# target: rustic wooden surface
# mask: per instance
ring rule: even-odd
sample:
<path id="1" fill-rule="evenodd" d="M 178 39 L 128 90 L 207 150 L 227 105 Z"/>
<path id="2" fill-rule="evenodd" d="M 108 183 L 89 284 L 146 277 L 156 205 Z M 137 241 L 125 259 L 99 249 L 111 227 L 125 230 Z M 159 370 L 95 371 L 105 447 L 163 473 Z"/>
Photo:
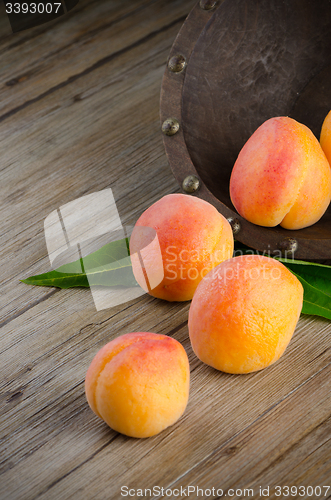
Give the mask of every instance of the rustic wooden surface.
<path id="1" fill-rule="evenodd" d="M 0 499 L 51 500 L 55 499 L 106 500 L 121 498 L 121 486 L 136 488 L 199 486 L 205 488 L 239 489 L 232 498 L 247 498 L 243 488 L 254 488 L 254 498 L 259 498 L 259 487 L 271 486 L 269 498 L 278 498 L 274 486 L 330 486 L 331 470 L 330 438 L 331 368 L 330 345 L 331 323 L 325 320 L 302 315 L 294 336 L 285 354 L 277 364 L 261 372 L 243 376 L 222 374 L 201 363 L 193 354 L 188 341 L 187 318 L 189 304 L 167 303 L 145 295 L 124 305 L 96 312 L 89 290 L 59 290 L 23 285 L 18 279 L 49 270 L 49 264 L 43 231 L 43 221 L 49 213 L 71 200 L 109 187 L 113 189 L 123 224 L 133 224 L 145 208 L 165 194 L 179 190 L 167 164 L 159 124 L 159 100 L 161 80 L 170 48 L 186 16 L 195 3 L 191 0 L 80 0 L 76 9 L 50 26 L 46 25 L 0 39 L 1 75 L 0 98 L 1 194 L 1 406 Z M 100 347 L 116 336 L 131 331 L 151 331 L 170 335 L 183 343 L 189 356 L 192 374 L 190 402 L 184 416 L 173 426 L 155 437 L 143 440 L 131 439 L 112 431 L 90 411 L 84 396 L 84 377 L 90 362 Z M 299 495 L 290 498 L 331 498 L 331 491 L 320 496 Z"/>

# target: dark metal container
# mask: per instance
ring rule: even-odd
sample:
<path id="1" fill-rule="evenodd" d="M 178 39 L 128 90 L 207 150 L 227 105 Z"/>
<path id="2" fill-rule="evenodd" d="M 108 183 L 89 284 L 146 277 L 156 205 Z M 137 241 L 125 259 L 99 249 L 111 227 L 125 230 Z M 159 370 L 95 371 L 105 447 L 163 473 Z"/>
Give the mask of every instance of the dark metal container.
<path id="1" fill-rule="evenodd" d="M 160 113 L 165 148 L 172 171 L 185 192 L 198 196 L 212 203 L 231 223 L 236 239 L 255 249 L 274 253 L 280 250 L 293 252 L 296 259 L 331 259 L 331 205 L 319 222 L 305 229 L 290 231 L 280 227 L 266 228 L 248 222 L 236 213 L 229 196 L 229 182 L 232 168 L 239 152 L 252 133 L 266 120 L 275 116 L 289 116 L 309 127 L 318 139 L 324 118 L 331 109 L 331 0 L 200 0 L 186 19 L 172 47 L 162 84 Z"/>

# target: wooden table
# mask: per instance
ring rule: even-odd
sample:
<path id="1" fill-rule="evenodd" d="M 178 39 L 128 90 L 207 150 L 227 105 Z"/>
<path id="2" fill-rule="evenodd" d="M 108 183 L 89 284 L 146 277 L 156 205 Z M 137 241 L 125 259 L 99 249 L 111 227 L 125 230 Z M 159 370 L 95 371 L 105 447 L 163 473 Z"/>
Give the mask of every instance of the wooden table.
<path id="1" fill-rule="evenodd" d="M 232 498 L 260 498 L 259 487 L 270 488 L 269 498 L 278 498 L 276 486 L 322 486 L 322 491 L 302 490 L 289 498 L 331 498 L 331 488 L 326 492 L 331 476 L 330 431 L 331 366 L 330 347 L 331 322 L 316 317 L 302 316 L 290 345 L 280 361 L 262 372 L 241 376 L 220 373 L 201 363 L 193 354 L 188 339 L 187 319 L 189 303 L 167 303 L 147 295 L 110 309 L 96 311 L 90 291 L 86 289 L 64 290 L 26 286 L 19 279 L 50 270 L 42 223 L 48 214 L 72 200 L 110 187 L 114 193 L 123 224 L 134 224 L 141 212 L 165 194 L 180 191 L 166 162 L 159 122 L 159 98 L 161 81 L 170 47 L 195 0 L 81 0 L 76 8 L 53 23 L 1 38 L 0 136 L 1 140 L 1 359 L 1 456 L 0 499 L 78 500 L 107 500 L 123 498 L 120 487 L 132 488 L 131 497 L 139 498 L 139 490 L 156 486 L 172 489 L 167 498 L 176 498 L 177 488 L 192 486 L 204 489 L 203 493 L 190 490 L 190 498 L 221 498 L 220 488 Z M 189 406 L 180 421 L 157 436 L 142 440 L 128 438 L 113 431 L 93 414 L 87 404 L 84 393 L 85 373 L 95 353 L 107 342 L 119 335 L 133 331 L 149 331 L 170 335 L 182 342 L 189 356 L 191 367 L 191 388 Z M 160 498 L 155 490 L 151 497 L 146 491 L 146 498 Z"/>

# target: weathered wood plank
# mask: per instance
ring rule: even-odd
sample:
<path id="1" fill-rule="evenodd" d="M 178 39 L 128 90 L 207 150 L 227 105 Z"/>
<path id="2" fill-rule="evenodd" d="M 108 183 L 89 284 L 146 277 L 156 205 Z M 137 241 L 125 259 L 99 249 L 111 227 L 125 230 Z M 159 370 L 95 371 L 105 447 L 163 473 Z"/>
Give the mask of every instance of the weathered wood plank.
<path id="1" fill-rule="evenodd" d="M 34 106 L 35 125 L 28 127 L 31 117 L 28 111 L 20 112 L 20 119 L 12 117 L 0 126 L 0 130 L 5 128 L 9 136 L 2 141 L 6 144 L 6 152 L 3 159 L 5 182 L 2 187 L 6 193 L 3 206 L 4 224 L 1 249 L 3 290 L 7 300 L 2 313 L 3 321 L 19 313 L 31 304 L 42 299 L 48 291 L 30 288 L 18 283 L 19 278 L 49 270 L 43 233 L 43 219 L 53 210 L 63 204 L 84 194 L 108 187 L 113 189 L 123 223 L 133 224 L 143 209 L 161 196 L 178 188 L 166 164 L 159 129 L 158 106 L 160 83 L 168 51 L 179 26 L 175 26 L 153 38 L 153 45 L 146 43 L 132 51 L 119 61 L 115 61 L 82 79 L 81 86 L 82 94 L 94 86 L 93 96 L 82 95 L 80 101 L 75 101 L 76 86 L 60 90 L 60 98 L 53 95 Z M 33 131 L 34 151 L 31 151 L 31 127 Z M 59 98 L 61 103 L 55 111 L 46 112 L 54 108 Z M 125 103 L 120 99 L 124 91 L 126 95 Z"/>
<path id="2" fill-rule="evenodd" d="M 267 416 L 274 405 L 278 406 L 284 400 L 289 400 L 318 371 L 330 365 L 330 353 L 327 347 L 330 328 L 326 322 L 320 321 L 320 331 L 316 331 L 316 321 L 307 317 L 301 319 L 300 326 L 285 355 L 276 365 L 259 373 L 243 376 L 233 376 L 219 373 L 200 363 L 190 351 L 186 326 L 172 335 L 184 344 L 193 363 L 191 398 L 187 412 L 178 424 L 153 439 L 139 441 L 119 436 L 114 440 L 115 434 L 88 411 L 83 394 L 83 380 L 88 363 L 95 351 L 115 334 L 127 332 L 126 325 L 136 332 L 144 323 L 150 330 L 165 333 L 164 329 L 173 313 L 177 322 L 187 315 L 187 305 L 182 308 L 156 301 L 147 311 L 145 307 L 133 318 L 126 314 L 92 330 L 86 329 L 75 335 L 76 341 L 64 342 L 53 350 L 52 358 L 46 355 L 40 357 L 34 367 L 34 378 L 31 370 L 22 374 L 26 384 L 23 398 L 18 398 L 15 410 L 4 415 L 5 421 L 12 421 L 20 408 L 25 417 L 25 423 L 16 421 L 17 429 L 5 467 L 14 467 L 2 475 L 3 486 L 14 472 L 33 485 L 29 498 L 45 489 L 44 498 L 54 498 L 66 494 L 67 498 L 75 497 L 79 485 L 84 488 L 84 498 L 102 498 L 118 494 L 119 485 L 123 483 L 132 486 L 158 484 L 165 486 L 172 483 L 174 479 L 204 460 L 216 449 L 226 446 L 232 438 L 245 430 L 250 436 L 250 429 L 265 411 Z M 275 437 L 269 430 L 287 427 L 286 411 L 281 419 L 272 418 L 267 427 L 264 443 L 270 439 L 273 447 Z M 38 349 L 45 352 L 46 333 Z M 160 307 L 164 315 L 155 321 L 156 312 Z M 317 413 L 322 414 L 319 410 L 329 411 L 329 407 L 322 404 Z M 69 324 L 63 334 L 63 340 L 68 336 Z M 317 384 L 314 388 L 315 397 L 325 397 L 316 391 Z M 175 463 L 173 456 L 174 447 L 178 451 Z M 302 407 L 298 406 L 298 415 L 302 414 Z M 43 468 L 42 464 L 46 459 L 48 466 Z M 33 412 L 36 407 L 41 408 L 38 413 Z M 103 484 L 102 489 L 98 490 L 97 484 Z M 109 323 L 113 333 L 109 336 Z M 45 307 L 45 317 L 49 313 Z M 35 453 L 30 454 L 31 447 Z M 228 456 L 226 463 L 230 466 Z"/>
<path id="3" fill-rule="evenodd" d="M 76 198 L 109 187 L 113 189 L 123 224 L 132 224 L 146 207 L 165 194 L 179 189 L 166 163 L 158 117 L 160 83 L 168 53 L 184 17 L 193 5 L 192 1 L 136 0 L 132 2 L 80 0 L 78 11 L 57 22 L 49 29 L 44 26 L 0 40 L 0 53 L 6 64 L 2 74 L 0 126 L 2 224 L 0 254 L 3 304 L 0 355 L 1 376 L 0 465 L 0 499 L 92 499 L 119 498 L 120 486 L 142 487 L 196 484 L 226 488 L 249 484 L 255 489 L 261 484 L 320 484 L 330 476 L 329 434 L 330 430 L 330 323 L 321 319 L 302 317 L 293 340 L 282 359 L 272 367 L 259 373 L 243 376 L 232 376 L 216 372 L 200 362 L 190 348 L 186 323 L 189 304 L 167 303 L 145 295 L 126 304 L 96 312 L 89 290 L 58 291 L 27 286 L 18 282 L 19 278 L 47 270 L 49 266 L 43 231 L 43 220 L 51 211 Z M 143 330 L 169 334 L 183 343 L 189 355 L 192 377 L 190 402 L 184 417 L 174 426 L 151 439 L 134 441 L 111 430 L 90 411 L 84 397 L 84 378 L 88 365 L 99 348 L 118 334 Z"/>
<path id="4" fill-rule="evenodd" d="M 31 127 L 31 115 L 28 110 L 22 111 L 19 117 L 7 119 L 6 124 L 1 127 L 1 136 L 6 145 L 5 153 L 2 159 L 2 172 L 8 194 L 4 204 L 15 201 L 24 202 L 27 197 L 34 203 L 40 199 L 49 201 L 50 188 L 48 182 L 61 181 L 61 192 L 56 191 L 59 199 L 66 187 L 67 196 L 64 202 L 77 193 L 68 192 L 68 188 L 79 185 L 78 189 L 87 188 L 85 181 L 98 182 L 98 178 L 90 179 L 91 159 L 95 163 L 100 162 L 102 153 L 111 155 L 102 157 L 103 165 L 95 165 L 95 172 L 108 174 L 107 179 L 109 185 L 109 172 L 106 168 L 114 155 L 113 150 L 127 161 L 140 148 L 139 161 L 143 161 L 145 155 L 141 153 L 145 143 L 131 144 L 132 134 L 139 133 L 136 129 L 140 125 L 140 140 L 150 141 L 150 132 L 159 132 L 158 113 L 159 87 L 169 47 L 181 23 L 175 19 L 175 25 L 169 28 L 167 24 L 160 28 L 161 33 L 151 33 L 151 26 L 147 26 L 144 32 L 145 38 L 151 36 L 153 40 L 141 42 L 141 46 L 135 47 L 129 53 L 108 62 L 108 66 L 95 69 L 91 74 L 83 75 L 79 81 L 65 89 L 61 88 L 56 96 L 49 96 L 33 106 L 33 123 Z M 82 179 L 81 185 L 75 174 L 75 167 L 83 177 L 88 168 L 88 177 Z M 13 218 L 6 218 L 4 229 L 11 228 L 14 222 Z M 150 104 L 146 109 L 145 100 L 153 85 Z M 121 178 L 121 169 L 118 173 L 116 164 L 113 168 L 116 178 Z M 41 185 L 48 191 L 38 196 Z M 24 192 L 19 191 L 17 181 L 24 186 Z M 116 38 L 115 34 L 109 37 L 109 45 Z M 122 43 L 126 41 L 126 34 L 122 33 Z M 126 92 L 126 100 L 121 100 L 122 94 Z M 20 175 L 19 180 L 15 174 L 19 171 Z M 33 188 L 35 196 L 30 196 Z M 141 81 L 143 74 L 146 81 Z M 133 168 L 127 163 L 126 168 Z M 143 90 L 142 96 L 137 92 Z M 163 54 L 157 53 L 163 50 Z"/>
<path id="5" fill-rule="evenodd" d="M 259 417 L 254 423 L 214 450 L 204 459 L 181 477 L 179 481 L 170 484 L 172 488 L 182 485 L 198 484 L 202 488 L 222 488 L 225 492 L 231 489 L 252 489 L 255 493 L 255 498 L 259 498 L 259 487 L 270 488 L 270 498 L 277 498 L 275 486 L 328 486 L 331 475 L 331 459 L 330 455 L 331 423 L 330 411 L 331 407 L 330 385 L 331 365 L 329 361 L 326 366 L 313 375 Z M 292 495 L 296 498 L 308 498 L 315 495 Z M 242 495 L 236 495 L 232 498 L 240 498 Z"/>
<path id="6" fill-rule="evenodd" d="M 4 71 L 2 71 L 1 80 L 4 84 L 0 91 L 0 121 L 47 95 L 67 85 L 71 85 L 82 76 L 109 62 L 113 58 L 140 44 L 143 39 L 163 29 L 168 23 L 173 23 L 176 18 L 183 21 L 189 10 L 189 5 L 178 0 L 172 0 L 165 11 L 163 2 L 155 0 L 142 0 L 128 3 L 115 0 L 111 2 L 104 0 L 98 2 L 97 7 L 94 2 L 80 2 L 74 10 L 66 16 L 59 18 L 48 26 L 44 25 L 28 31 L 15 34 L 7 38 L 0 48 Z"/>

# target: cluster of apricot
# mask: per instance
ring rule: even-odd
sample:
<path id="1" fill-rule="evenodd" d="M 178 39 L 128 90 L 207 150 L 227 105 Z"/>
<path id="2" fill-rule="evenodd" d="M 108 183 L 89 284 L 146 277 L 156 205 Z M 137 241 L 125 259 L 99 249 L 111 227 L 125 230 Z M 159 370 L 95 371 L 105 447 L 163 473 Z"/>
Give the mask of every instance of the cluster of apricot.
<path id="1" fill-rule="evenodd" d="M 200 360 L 218 370 L 235 374 L 247 373 L 263 369 L 278 360 L 285 350 L 293 334 L 302 309 L 303 289 L 298 279 L 280 261 L 260 255 L 244 255 L 233 258 L 234 241 L 230 224 L 212 205 L 198 198 L 180 194 L 172 194 L 164 197 L 145 211 L 137 222 L 130 239 L 130 253 L 143 258 L 132 259 L 134 275 L 139 284 L 154 297 L 171 301 L 187 301 L 192 299 L 188 320 L 189 336 L 193 350 Z M 114 430 L 133 437 L 148 437 L 158 433 L 178 420 L 185 410 L 188 401 L 190 372 L 187 355 L 182 345 L 172 338 L 154 333 L 141 332 L 122 335 L 104 346 L 93 359 L 86 376 L 86 396 L 92 410 Z M 306 127 L 286 117 L 278 117 L 267 121 L 256 131 L 243 148 L 234 167 L 230 188 L 233 201 L 239 213 L 256 223 L 272 226 L 280 223 L 284 228 L 304 227 L 320 218 L 330 201 L 331 191 L 330 166 L 317 140 Z M 331 161 L 331 112 L 323 129 L 321 144 Z M 157 236 L 152 240 L 141 228 L 152 228 Z"/>

